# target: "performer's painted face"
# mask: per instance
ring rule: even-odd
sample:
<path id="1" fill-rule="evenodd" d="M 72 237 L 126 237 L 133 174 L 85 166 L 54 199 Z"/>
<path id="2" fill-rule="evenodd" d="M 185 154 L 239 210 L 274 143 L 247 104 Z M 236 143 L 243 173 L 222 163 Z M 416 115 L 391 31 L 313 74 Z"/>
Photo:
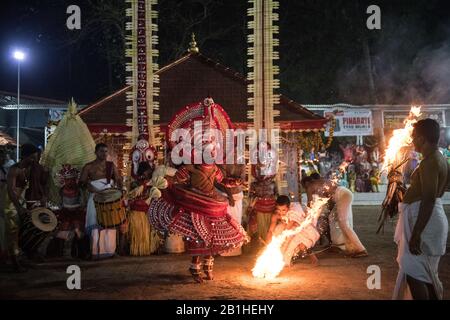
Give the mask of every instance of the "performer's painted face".
<path id="1" fill-rule="evenodd" d="M 151 145 L 144 139 L 140 139 L 136 144 L 133 150 L 131 155 L 132 165 L 132 176 L 136 178 L 141 175 L 145 172 L 147 168 L 151 170 L 150 175 L 153 170 L 155 166 L 155 160 L 156 156 L 155 151 Z M 145 171 L 142 167 L 145 162 Z M 139 170 L 142 173 L 138 173 Z"/>

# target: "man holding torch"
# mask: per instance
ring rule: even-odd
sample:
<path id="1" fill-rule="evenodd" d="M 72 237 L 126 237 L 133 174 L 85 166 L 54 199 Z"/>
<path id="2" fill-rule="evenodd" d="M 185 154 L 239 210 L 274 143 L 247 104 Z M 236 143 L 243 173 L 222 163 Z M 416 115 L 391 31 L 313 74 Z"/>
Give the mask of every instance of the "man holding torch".
<path id="1" fill-rule="evenodd" d="M 438 276 L 438 268 L 440 257 L 445 254 L 448 231 L 448 221 L 444 211 L 441 199 L 449 183 L 450 177 L 450 167 L 438 149 L 438 143 L 440 130 L 439 125 L 435 120 L 425 119 L 415 122 L 411 137 L 415 149 L 423 155 L 423 159 L 411 176 L 411 184 L 404 195 L 403 202 L 399 204 L 400 215 L 395 234 L 395 241 L 398 245 L 398 252 L 397 261 L 400 266 L 393 298 L 398 299 L 404 298 L 408 287 L 413 299 L 443 299 L 443 288 Z"/>

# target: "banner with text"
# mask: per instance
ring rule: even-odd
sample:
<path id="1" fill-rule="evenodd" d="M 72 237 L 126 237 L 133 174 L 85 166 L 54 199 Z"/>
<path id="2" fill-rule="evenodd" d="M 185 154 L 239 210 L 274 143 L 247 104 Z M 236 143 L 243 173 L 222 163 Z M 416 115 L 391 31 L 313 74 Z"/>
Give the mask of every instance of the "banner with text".
<path id="1" fill-rule="evenodd" d="M 409 111 L 383 111 L 384 129 L 389 130 L 403 128 L 404 126 L 404 120 L 409 116 Z M 434 111 L 422 110 L 420 119 L 430 118 L 435 120 L 439 123 L 441 127 L 445 126 L 444 115 L 443 111 L 438 110 Z"/>
<path id="2" fill-rule="evenodd" d="M 335 110 L 331 112 L 324 112 L 324 116 L 328 116 L 332 115 L 336 118 L 336 123 L 334 131 L 334 136 L 369 136 L 373 135 L 373 123 L 372 114 L 371 110 L 361 109 L 356 110 Z M 329 134 L 329 128 L 327 128 L 325 135 L 328 136 Z"/>

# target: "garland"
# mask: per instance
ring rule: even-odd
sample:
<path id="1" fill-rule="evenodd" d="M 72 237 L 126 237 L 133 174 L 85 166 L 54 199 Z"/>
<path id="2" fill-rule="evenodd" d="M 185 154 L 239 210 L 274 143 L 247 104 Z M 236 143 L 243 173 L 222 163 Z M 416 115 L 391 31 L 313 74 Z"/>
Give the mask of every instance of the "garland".
<path id="1" fill-rule="evenodd" d="M 320 131 L 311 132 L 301 131 L 298 135 L 295 142 L 284 140 L 286 144 L 291 145 L 296 145 L 300 149 L 307 152 L 321 150 L 322 148 L 326 149 L 330 147 L 333 140 L 336 121 L 334 117 L 330 118 L 331 123 L 329 131 L 329 136 L 326 142 L 323 141 L 322 136 L 322 132 Z"/>

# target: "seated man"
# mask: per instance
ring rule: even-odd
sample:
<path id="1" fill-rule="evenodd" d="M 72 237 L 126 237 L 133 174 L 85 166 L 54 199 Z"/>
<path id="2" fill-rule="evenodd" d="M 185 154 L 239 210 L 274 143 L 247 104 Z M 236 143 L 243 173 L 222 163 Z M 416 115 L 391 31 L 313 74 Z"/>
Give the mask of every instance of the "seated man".
<path id="1" fill-rule="evenodd" d="M 288 196 L 282 195 L 277 197 L 275 212 L 272 217 L 271 223 L 266 240 L 267 245 L 272 240 L 272 236 L 279 236 L 284 230 L 292 230 L 298 227 L 306 219 L 306 214 L 298 203 L 291 204 Z M 307 225 L 299 232 L 286 238 L 281 247 L 285 262 L 285 265 L 290 266 L 292 263 L 292 258 L 298 254 L 305 255 L 308 249 L 312 248 L 320 237 L 320 236 L 316 228 L 317 219 L 313 219 L 313 221 Z M 314 254 L 309 255 L 312 264 L 317 264 L 318 260 Z"/>

